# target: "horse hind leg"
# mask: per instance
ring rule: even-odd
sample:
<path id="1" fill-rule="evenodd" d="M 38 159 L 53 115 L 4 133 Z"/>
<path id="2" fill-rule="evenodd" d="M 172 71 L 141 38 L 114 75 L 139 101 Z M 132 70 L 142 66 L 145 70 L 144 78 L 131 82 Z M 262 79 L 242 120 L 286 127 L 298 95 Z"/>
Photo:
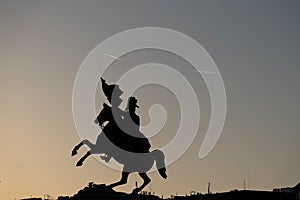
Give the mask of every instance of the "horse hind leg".
<path id="1" fill-rule="evenodd" d="M 120 181 L 110 184 L 108 187 L 113 188 L 117 186 L 122 185 L 127 183 L 128 177 L 130 173 L 128 172 L 122 172 L 122 175 Z"/>
<path id="2" fill-rule="evenodd" d="M 160 150 L 155 150 L 151 152 L 156 163 L 156 166 L 160 175 L 165 179 L 167 178 L 165 163 L 165 158 L 164 153 Z"/>
<path id="3" fill-rule="evenodd" d="M 132 192 L 132 194 L 137 194 L 147 186 L 151 181 L 151 180 L 147 174 L 145 173 L 139 173 L 139 176 L 144 180 L 143 184 L 139 187 L 134 189 Z"/>

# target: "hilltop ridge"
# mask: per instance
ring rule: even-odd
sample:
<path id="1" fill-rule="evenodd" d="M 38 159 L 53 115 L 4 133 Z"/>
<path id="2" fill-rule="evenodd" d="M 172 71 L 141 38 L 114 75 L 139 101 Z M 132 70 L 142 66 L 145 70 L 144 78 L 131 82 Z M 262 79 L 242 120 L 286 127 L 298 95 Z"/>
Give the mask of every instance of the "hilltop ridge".
<path id="1" fill-rule="evenodd" d="M 157 200 L 161 199 L 157 196 L 153 195 L 133 194 L 129 194 L 122 192 L 117 192 L 112 189 L 104 184 L 96 184 L 92 182 L 90 182 L 87 186 L 77 192 L 75 195 L 71 196 L 62 196 L 58 197 L 58 200 L 95 200 L 108 199 L 113 200 L 117 200 L 121 199 L 124 200 L 128 199 L 145 200 Z"/>

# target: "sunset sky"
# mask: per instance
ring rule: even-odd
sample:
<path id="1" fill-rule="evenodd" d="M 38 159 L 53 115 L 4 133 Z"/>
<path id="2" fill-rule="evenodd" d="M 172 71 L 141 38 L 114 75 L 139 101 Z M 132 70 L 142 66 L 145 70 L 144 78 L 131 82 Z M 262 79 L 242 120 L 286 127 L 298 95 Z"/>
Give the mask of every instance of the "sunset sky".
<path id="1" fill-rule="evenodd" d="M 110 36 L 126 30 L 141 27 L 163 27 L 179 31 L 193 38 L 206 49 L 217 65 L 223 77 L 227 98 L 227 114 L 224 129 L 218 142 L 208 156 L 200 160 L 198 154 L 210 116 L 208 92 L 203 80 L 199 80 L 199 85 L 197 94 L 200 101 L 202 119 L 198 133 L 192 145 L 181 158 L 168 167 L 168 179 L 164 180 L 155 172 L 149 173 L 152 180 L 151 189 L 158 195 L 167 197 L 173 194 L 183 195 L 191 191 L 206 192 L 209 181 L 213 192 L 228 191 L 234 189 L 243 189 L 244 179 L 247 184 L 247 189 L 268 190 L 278 187 L 295 186 L 300 180 L 300 130 L 299 126 L 300 112 L 300 39 L 300 1 L 295 0 L 283 1 L 276 0 L 226 1 L 207 0 L 203 1 L 67 1 L 8 1 L 0 1 L 0 131 L 0 199 L 18 199 L 33 196 L 39 197 L 48 194 L 54 197 L 61 195 L 72 195 L 91 181 L 98 183 L 110 183 L 119 179 L 121 173 L 106 167 L 91 156 L 80 169 L 75 167 L 76 161 L 87 151 L 83 148 L 75 159 L 70 156 L 72 148 L 80 141 L 73 119 L 72 108 L 72 92 L 76 74 L 83 60 L 95 46 Z M 146 109 L 157 101 L 165 106 L 169 117 L 163 130 L 151 139 L 153 148 L 161 147 L 173 138 L 179 117 L 177 105 L 173 95 L 163 88 L 150 88 L 144 87 L 135 92 L 141 106 L 138 110 L 142 125 L 150 122 Z M 113 82 L 117 67 L 132 67 L 138 64 L 153 62 L 168 64 L 184 73 L 191 69 L 184 60 L 166 52 L 151 50 L 145 50 L 130 53 L 115 62 L 106 77 L 109 83 Z M 137 175 L 131 175 L 127 185 L 116 188 L 117 191 L 129 192 L 135 185 L 135 181 L 142 182 Z M 100 109 L 105 99 L 98 92 L 96 109 Z M 99 132 L 95 132 L 95 139 Z"/>

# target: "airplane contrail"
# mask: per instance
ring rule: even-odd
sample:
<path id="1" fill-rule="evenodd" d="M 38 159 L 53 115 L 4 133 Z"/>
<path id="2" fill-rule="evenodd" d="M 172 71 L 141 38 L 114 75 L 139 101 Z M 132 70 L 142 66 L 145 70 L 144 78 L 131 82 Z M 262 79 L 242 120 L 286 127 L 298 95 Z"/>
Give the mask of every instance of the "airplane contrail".
<path id="1" fill-rule="evenodd" d="M 121 60 L 120 59 L 120 58 L 109 54 L 103 53 L 101 54 L 115 59 Z"/>
<path id="2" fill-rule="evenodd" d="M 194 72 L 203 73 L 207 73 L 212 74 L 221 75 L 223 74 L 215 72 L 205 71 L 193 70 Z"/>
<path id="3" fill-rule="evenodd" d="M 205 71 L 193 70 L 194 72 L 203 73 L 213 74 L 218 75 L 222 75 L 222 74 L 215 72 Z M 107 56 L 118 60 L 122 60 L 120 58 L 106 53 L 100 53 L 105 56 Z"/>

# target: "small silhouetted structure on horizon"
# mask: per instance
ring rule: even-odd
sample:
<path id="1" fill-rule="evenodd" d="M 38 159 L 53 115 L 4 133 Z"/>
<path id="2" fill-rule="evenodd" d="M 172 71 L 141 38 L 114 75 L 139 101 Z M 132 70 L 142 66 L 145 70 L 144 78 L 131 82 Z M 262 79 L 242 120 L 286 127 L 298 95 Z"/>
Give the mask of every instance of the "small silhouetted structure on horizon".
<path id="1" fill-rule="evenodd" d="M 272 191 L 265 191 L 243 190 L 233 190 L 229 192 L 203 194 L 199 193 L 191 193 L 190 195 L 182 196 L 174 196 L 170 199 L 177 200 L 182 200 L 180 199 L 189 200 L 300 200 L 300 182 L 294 187 L 280 188 L 276 188 Z"/>
<path id="2" fill-rule="evenodd" d="M 146 194 L 148 195 L 138 194 L 129 194 L 121 192 L 117 192 L 112 189 L 112 188 L 107 186 L 104 184 L 96 184 L 92 182 L 90 182 L 87 186 L 79 191 L 74 195 L 70 197 L 68 196 L 62 196 L 58 197 L 58 200 L 121 200 L 125 199 L 146 200 L 159 200 L 161 199 L 157 196 Z"/>
<path id="3" fill-rule="evenodd" d="M 211 194 L 211 188 L 210 190 L 211 186 L 210 181 L 208 184 L 208 194 Z"/>
<path id="4" fill-rule="evenodd" d="M 275 189 L 272 191 L 264 191 L 242 190 L 233 190 L 229 192 L 202 194 L 193 190 L 189 195 L 181 196 L 172 196 L 168 199 L 177 200 L 299 200 L 300 192 L 300 182 L 295 187 L 291 187 L 293 190 L 286 190 L 285 188 L 281 188 L 282 190 Z M 63 197 L 63 196 L 58 197 L 58 200 L 104 200 L 121 200 L 125 199 L 144 200 L 157 200 L 164 199 L 157 196 L 147 193 L 137 194 L 128 194 L 121 192 L 117 192 L 112 189 L 104 184 L 97 184 L 90 182 L 87 186 L 71 197 L 67 196 Z"/>
<path id="5" fill-rule="evenodd" d="M 172 199 L 177 200 L 182 200 L 180 199 L 189 200 L 296 200 L 294 193 L 281 193 L 269 191 L 251 191 L 245 190 L 237 191 L 239 190 L 235 190 L 233 191 L 220 193 L 210 194 L 204 194 L 185 196 L 176 196 Z"/>

